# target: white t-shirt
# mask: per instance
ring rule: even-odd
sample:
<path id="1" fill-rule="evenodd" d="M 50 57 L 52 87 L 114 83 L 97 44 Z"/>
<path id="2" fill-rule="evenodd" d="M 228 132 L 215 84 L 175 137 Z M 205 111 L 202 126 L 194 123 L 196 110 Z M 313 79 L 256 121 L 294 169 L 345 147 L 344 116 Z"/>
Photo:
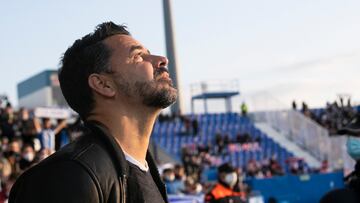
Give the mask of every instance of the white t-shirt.
<path id="1" fill-rule="evenodd" d="M 126 160 L 133 164 L 137 166 L 143 171 L 147 172 L 149 169 L 148 165 L 145 159 L 145 164 L 141 164 L 141 163 L 126 152 L 123 150 L 125 157 Z"/>

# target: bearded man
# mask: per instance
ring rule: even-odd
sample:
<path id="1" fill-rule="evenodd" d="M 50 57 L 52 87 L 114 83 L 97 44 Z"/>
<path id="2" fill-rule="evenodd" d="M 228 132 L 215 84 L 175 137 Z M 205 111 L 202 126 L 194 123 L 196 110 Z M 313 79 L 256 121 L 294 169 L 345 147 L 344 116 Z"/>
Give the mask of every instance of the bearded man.
<path id="1" fill-rule="evenodd" d="M 173 86 L 167 68 L 168 61 L 166 57 L 154 55 L 130 35 L 125 26 L 117 25 L 111 22 L 99 24 L 95 31 L 75 41 L 73 45 L 66 51 L 62 59 L 59 74 L 60 87 L 65 98 L 71 108 L 78 113 L 84 122 L 85 132 L 78 140 L 64 147 L 59 151 L 24 173 L 16 182 L 10 194 L 9 203 L 16 203 L 30 202 L 43 203 L 60 202 L 73 203 L 85 202 L 90 203 L 156 202 L 157 203 L 168 202 L 165 188 L 152 157 L 148 151 L 149 140 L 155 120 L 162 109 L 167 107 L 176 101 L 177 91 Z"/>

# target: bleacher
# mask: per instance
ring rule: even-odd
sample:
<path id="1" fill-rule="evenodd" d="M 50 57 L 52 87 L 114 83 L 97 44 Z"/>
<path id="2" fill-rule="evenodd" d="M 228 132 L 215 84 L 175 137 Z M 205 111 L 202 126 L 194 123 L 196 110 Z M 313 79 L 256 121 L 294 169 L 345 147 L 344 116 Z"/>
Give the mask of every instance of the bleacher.
<path id="1" fill-rule="evenodd" d="M 182 130 L 185 128 L 184 123 L 177 119 L 173 121 L 159 122 L 155 124 L 152 137 L 153 141 L 178 160 L 180 160 L 182 147 L 192 144 L 204 145 L 210 142 L 215 147 L 215 133 L 229 134 L 230 140 L 235 140 L 237 134 L 239 133 L 243 134 L 248 133 L 253 137 L 260 137 L 261 141 L 259 150 L 239 150 L 229 151 L 229 154 L 222 155 L 221 159 L 225 162 L 229 162 L 238 167 L 245 167 L 249 160 L 253 159 L 260 161 L 270 157 L 275 154 L 283 169 L 286 169 L 286 160 L 294 155 L 282 147 L 264 133 L 257 129 L 252 121 L 247 117 L 243 117 L 236 113 L 216 113 L 212 114 L 207 114 L 191 115 L 187 117 L 191 119 L 197 118 L 199 125 L 199 134 L 196 136 L 182 134 Z"/>
<path id="2" fill-rule="evenodd" d="M 239 132 L 241 134 L 248 133 L 253 137 L 259 136 L 261 140 L 259 147 L 260 150 L 236 150 L 229 153 L 219 155 L 222 162 L 232 162 L 233 165 L 245 169 L 249 160 L 254 159 L 259 162 L 270 157 L 276 153 L 277 159 L 286 173 L 284 176 L 274 176 L 270 178 L 251 178 L 247 177 L 244 181 L 253 190 L 249 196 L 249 202 L 268 202 L 270 197 L 276 197 L 279 202 L 292 202 L 296 203 L 309 202 L 318 202 L 323 195 L 332 189 L 344 187 L 343 179 L 344 175 L 343 172 L 323 173 L 313 173 L 298 175 L 291 174 L 288 167 L 286 160 L 296 156 L 288 151 L 255 126 L 253 122 L 247 117 L 243 117 L 236 113 L 217 113 L 211 114 L 187 115 L 190 120 L 197 118 L 199 125 L 199 134 L 194 137 L 191 133 L 187 135 L 183 133 L 185 126 L 181 119 L 177 119 L 170 121 L 157 122 L 154 127 L 152 138 L 155 143 L 168 153 L 180 161 L 181 159 L 181 148 L 187 145 L 204 145 L 209 142 L 215 147 L 215 135 L 218 133 L 229 135 L 230 140 L 234 140 Z M 203 196 L 174 195 L 170 197 L 171 202 L 196 202 L 203 203 Z M 201 179 L 207 182 L 215 182 L 217 179 L 217 169 L 215 167 L 205 169 Z M 304 167 L 309 167 L 306 163 Z M 318 189 L 314 190 L 315 186 Z"/>

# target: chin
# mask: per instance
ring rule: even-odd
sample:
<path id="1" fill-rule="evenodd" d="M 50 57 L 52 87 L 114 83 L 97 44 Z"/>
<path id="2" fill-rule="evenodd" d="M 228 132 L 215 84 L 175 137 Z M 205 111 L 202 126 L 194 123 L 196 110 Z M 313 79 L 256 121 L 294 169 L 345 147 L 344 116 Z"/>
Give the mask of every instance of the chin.
<path id="1" fill-rule="evenodd" d="M 143 104 L 148 107 L 152 107 L 162 109 L 166 108 L 175 102 L 177 98 L 177 92 L 176 88 L 173 87 L 171 80 L 167 80 L 163 79 L 161 80 L 148 83 L 140 83 L 136 84 L 137 88 L 136 91 L 139 97 L 144 99 L 143 100 Z"/>
<path id="2" fill-rule="evenodd" d="M 162 89 L 157 91 L 153 94 L 149 95 L 149 97 L 145 98 L 144 99 L 144 104 L 150 107 L 154 107 L 162 109 L 164 109 L 168 107 L 175 102 L 176 102 L 177 98 L 177 91 L 176 89 L 172 87 L 167 87 L 169 88 L 162 88 Z"/>

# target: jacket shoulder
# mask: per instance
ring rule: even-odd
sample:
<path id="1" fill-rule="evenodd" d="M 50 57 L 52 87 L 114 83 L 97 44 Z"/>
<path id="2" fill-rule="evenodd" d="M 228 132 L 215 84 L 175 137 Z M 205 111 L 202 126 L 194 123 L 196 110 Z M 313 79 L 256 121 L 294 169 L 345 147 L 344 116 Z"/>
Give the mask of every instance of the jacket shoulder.
<path id="1" fill-rule="evenodd" d="M 59 202 L 67 202 L 72 203 L 79 202 L 100 203 L 99 189 L 92 177 L 89 174 L 81 165 L 76 162 L 69 160 L 63 160 L 61 161 L 51 163 L 30 169 L 23 174 L 16 182 L 11 190 L 9 199 L 9 203 L 19 203 L 28 202 L 32 203 Z"/>
<path id="2" fill-rule="evenodd" d="M 34 202 L 88 202 L 92 203 L 105 202 L 108 198 L 110 193 L 117 189 L 112 187 L 117 180 L 117 176 L 110 157 L 102 145 L 95 140 L 85 135 L 76 141 L 66 146 L 26 172 L 17 180 L 10 194 L 9 202 L 13 203 L 29 202 L 28 199 L 34 199 Z"/>

